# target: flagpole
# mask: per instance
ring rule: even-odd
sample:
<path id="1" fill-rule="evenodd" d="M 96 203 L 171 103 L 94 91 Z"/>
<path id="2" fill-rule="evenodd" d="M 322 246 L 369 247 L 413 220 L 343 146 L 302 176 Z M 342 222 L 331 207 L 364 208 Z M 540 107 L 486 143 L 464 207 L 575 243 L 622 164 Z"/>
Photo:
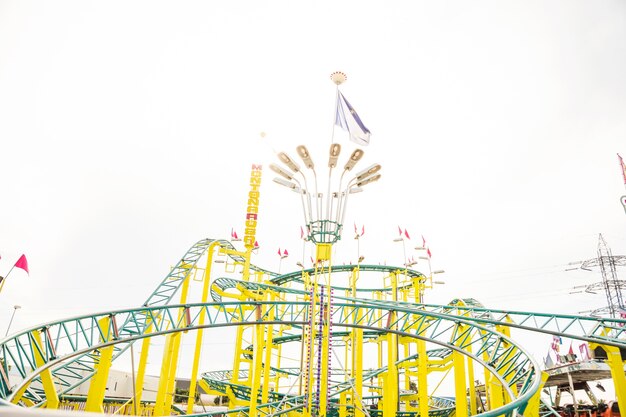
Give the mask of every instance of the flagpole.
<path id="1" fill-rule="evenodd" d="M 333 121 L 332 125 L 331 140 L 331 145 L 334 144 L 334 140 L 335 128 L 336 122 L 335 124 L 336 119 L 336 115 L 337 109 L 335 109 L 335 121 Z M 339 98 L 339 87 L 340 86 L 336 85 L 336 98 L 335 103 L 337 103 Z"/>
<path id="2" fill-rule="evenodd" d="M 338 71 L 330 75 L 331 80 L 335 83 L 336 87 L 335 113 L 335 120 L 333 121 L 331 137 L 331 146 L 334 142 L 334 137 L 335 129 L 337 114 L 337 103 L 339 103 L 339 86 L 348 79 L 345 73 Z"/>
<path id="3" fill-rule="evenodd" d="M 15 265 L 13 265 L 0 284 L 0 292 L 1 292 L 4 285 L 8 278 L 8 277 L 12 271 L 15 267 Z"/>

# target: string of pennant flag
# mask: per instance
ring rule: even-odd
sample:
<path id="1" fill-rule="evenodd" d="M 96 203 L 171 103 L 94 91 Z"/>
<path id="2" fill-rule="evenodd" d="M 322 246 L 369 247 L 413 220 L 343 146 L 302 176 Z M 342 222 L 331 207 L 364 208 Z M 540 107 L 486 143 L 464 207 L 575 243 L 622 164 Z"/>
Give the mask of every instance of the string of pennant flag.
<path id="1" fill-rule="evenodd" d="M 591 359 L 589 347 L 587 343 L 581 343 L 578 347 L 580 354 L 579 359 L 574 352 L 573 342 L 570 342 L 570 346 L 568 352 L 565 354 L 561 354 L 561 348 L 563 341 L 561 337 L 554 335 L 550 347 L 544 361 L 545 368 L 548 369 L 553 367 L 558 364 L 562 364 L 572 362 L 579 360 L 585 361 Z M 551 353 L 553 351 L 557 360 L 553 360 Z"/>
<path id="2" fill-rule="evenodd" d="M 399 237 L 403 239 L 405 238 L 409 240 L 411 240 L 410 236 L 406 228 L 402 229 L 399 225 L 398 228 Z M 422 244 L 421 248 L 425 250 L 428 256 L 428 258 L 432 258 L 432 253 L 430 249 L 426 244 L 426 240 L 422 234 L 421 236 L 422 240 Z"/>

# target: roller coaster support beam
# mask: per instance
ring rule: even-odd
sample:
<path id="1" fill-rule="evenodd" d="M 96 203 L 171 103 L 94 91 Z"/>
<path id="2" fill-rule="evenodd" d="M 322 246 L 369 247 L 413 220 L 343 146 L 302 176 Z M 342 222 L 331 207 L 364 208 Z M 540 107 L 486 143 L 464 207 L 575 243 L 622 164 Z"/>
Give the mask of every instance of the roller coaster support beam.
<path id="1" fill-rule="evenodd" d="M 589 343 L 589 347 L 593 351 L 598 348 L 603 349 L 607 355 L 607 359 L 606 361 L 609 365 L 617 399 L 619 408 L 621 410 L 626 410 L 626 375 L 624 371 L 624 360 L 621 355 L 620 349 L 617 347 L 593 343 Z M 611 329 L 605 329 L 602 334 L 608 334 Z"/>
<path id="2" fill-rule="evenodd" d="M 201 354 L 204 329 L 200 328 L 197 332 L 195 345 L 194 356 L 190 379 L 189 393 L 187 407 L 187 414 L 192 414 L 195 401 L 196 388 L 198 377 L 198 369 L 200 365 L 200 358 Z M 204 273 L 203 286 L 201 300 L 202 303 L 206 303 L 208 300 L 212 263 L 213 265 L 213 255 L 215 247 L 220 245 L 219 241 L 215 240 L 207 247 L 207 261 Z M 200 326 L 204 325 L 206 317 L 203 313 L 198 320 Z"/>
<path id="3" fill-rule="evenodd" d="M 467 379 L 469 388 L 469 405 L 470 415 L 476 415 L 478 411 L 477 410 L 477 403 L 476 384 L 474 374 L 474 362 L 471 357 L 467 356 L 466 358 L 467 362 Z M 465 349 L 468 353 L 472 354 L 472 345 L 468 345 Z"/>
<path id="4" fill-rule="evenodd" d="M 467 385 L 465 363 L 465 356 L 460 352 L 454 350 L 452 353 L 452 357 L 454 372 L 454 379 L 456 403 L 456 417 L 468 417 Z M 464 335 L 462 337 L 458 337 L 456 343 L 459 346 L 467 345 L 469 341 L 466 339 L 471 338 L 470 330 L 465 325 L 457 324 L 455 332 L 460 335 Z"/>
<path id="5" fill-rule="evenodd" d="M 517 349 L 509 343 L 505 341 L 501 341 L 508 352 L 500 358 L 499 363 L 504 363 L 508 361 L 517 354 Z M 511 337 L 511 328 L 506 325 L 500 324 L 496 326 L 496 331 L 504 335 L 510 339 Z M 505 404 L 512 400 L 508 394 L 504 393 L 504 398 Z M 509 376 L 503 375 L 505 380 L 508 382 L 514 377 L 511 373 Z M 514 394 L 517 395 L 517 388 L 514 384 L 511 389 Z M 507 315 L 504 320 L 505 322 L 510 323 L 511 321 Z"/>
<path id="6" fill-rule="evenodd" d="M 57 409 L 59 405 L 59 399 L 52 377 L 51 370 L 49 369 L 43 372 L 41 378 L 46 398 L 46 408 Z M 31 333 L 32 338 L 31 341 L 31 346 L 35 354 L 35 362 L 37 366 L 41 366 L 45 364 L 43 345 L 40 332 L 35 331 Z M 42 332 L 47 332 L 47 329 L 43 329 Z"/>
<path id="7" fill-rule="evenodd" d="M 492 373 L 485 369 L 484 372 L 486 396 L 488 408 L 491 410 L 502 406 L 506 403 L 505 391 L 501 383 Z M 506 326 L 496 326 L 497 331 L 509 337 L 510 337 L 510 328 Z M 484 361 L 489 361 L 489 354 L 484 351 L 483 356 Z"/>
<path id="8" fill-rule="evenodd" d="M 262 369 L 263 374 L 262 395 L 262 403 L 265 404 L 269 402 L 268 398 L 270 385 L 270 369 L 272 362 L 273 340 L 273 325 L 264 326 L 266 333 L 264 344 L 265 344 L 265 357 L 264 361 L 265 365 Z M 275 318 L 275 312 L 273 308 L 269 313 L 268 320 L 273 321 Z M 275 294 L 271 291 L 268 295 L 269 297 L 269 301 L 275 301 Z"/>
<path id="9" fill-rule="evenodd" d="M 545 372 L 541 372 L 541 385 L 537 391 L 528 402 L 525 409 L 524 413 L 524 417 L 540 417 L 539 409 L 541 405 L 541 394 L 544 386 L 549 376 L 549 374 Z"/>
<path id="10" fill-rule="evenodd" d="M 426 342 L 423 340 L 417 340 L 418 358 L 418 379 L 417 383 L 418 391 L 418 403 L 420 416 L 428 416 L 429 405 L 428 402 L 428 386 L 427 382 L 428 366 L 428 355 L 426 349 Z M 423 336 L 425 332 L 425 329 L 418 335 Z"/>
<path id="11" fill-rule="evenodd" d="M 175 380 L 181 341 L 182 332 L 176 332 L 166 336 L 159 382 L 154 411 L 154 416 L 170 415 L 175 388 Z M 187 265 L 187 271 L 181 289 L 180 305 L 186 303 L 191 273 L 191 265 Z M 184 318 L 184 312 L 182 308 L 178 314 L 178 321 L 181 322 Z"/>
<path id="12" fill-rule="evenodd" d="M 143 386 L 145 378 L 146 370 L 148 359 L 151 338 L 146 338 L 142 340 L 142 346 L 140 354 L 140 358 L 136 376 L 136 393 L 134 401 L 140 408 L 143 391 Z M 154 327 L 154 323 L 149 323 L 146 329 L 145 333 L 148 334 L 152 332 Z"/>
<path id="13" fill-rule="evenodd" d="M 261 322 L 264 313 L 261 305 L 256 305 L 256 314 L 257 324 L 254 325 L 254 345 L 253 352 L 252 371 L 250 376 L 251 382 L 251 387 L 248 417 L 257 417 L 258 413 L 257 407 L 260 384 L 262 376 L 263 366 L 264 333 L 264 326 Z"/>
<path id="14" fill-rule="evenodd" d="M 366 405 L 362 403 L 363 387 L 363 329 L 359 328 L 354 328 L 351 333 L 352 349 L 352 377 L 354 382 L 353 391 L 351 395 L 351 404 L 354 409 L 354 417 L 364 417 L 363 409 Z M 359 266 L 353 269 L 351 276 L 351 285 L 352 297 L 356 299 L 356 283 L 359 278 Z M 356 319 L 357 321 L 361 320 L 362 313 L 360 309 L 355 309 Z"/>
<path id="15" fill-rule="evenodd" d="M 95 374 L 91 379 L 86 402 L 85 411 L 103 413 L 103 403 L 106 392 L 106 386 L 111 365 L 114 346 L 108 346 L 99 350 L 99 359 L 95 366 Z M 111 317 L 104 317 L 98 321 L 98 326 L 101 333 L 101 342 L 107 342 L 113 339 L 111 329 L 111 324 L 115 325 Z"/>
<path id="16" fill-rule="evenodd" d="M 387 372 L 384 380 L 383 393 L 383 417 L 395 417 L 398 408 L 399 395 L 398 372 L 397 366 L 398 354 L 398 335 L 392 332 L 388 332 L 386 337 L 387 339 Z M 397 302 L 397 273 L 391 272 L 392 298 L 393 302 Z M 396 330 L 396 312 L 391 310 L 388 313 L 388 323 L 387 328 Z"/>

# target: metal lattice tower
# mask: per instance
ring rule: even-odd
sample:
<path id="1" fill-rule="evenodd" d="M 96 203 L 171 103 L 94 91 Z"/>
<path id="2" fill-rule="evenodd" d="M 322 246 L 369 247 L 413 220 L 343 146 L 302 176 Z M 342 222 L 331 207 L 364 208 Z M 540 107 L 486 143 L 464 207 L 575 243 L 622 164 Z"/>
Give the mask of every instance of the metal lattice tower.
<path id="1" fill-rule="evenodd" d="M 624 297 L 621 290 L 626 289 L 626 281 L 618 279 L 617 266 L 626 266 L 626 256 L 613 256 L 611 250 L 602 235 L 603 234 L 599 234 L 597 257 L 582 262 L 580 268 L 584 270 L 591 270 L 598 267 L 602 276 L 602 281 L 583 286 L 585 292 L 594 294 L 603 290 L 606 298 L 606 306 L 591 311 L 591 316 L 600 316 L 619 317 L 621 313 L 626 313 L 626 307 L 624 304 Z"/>

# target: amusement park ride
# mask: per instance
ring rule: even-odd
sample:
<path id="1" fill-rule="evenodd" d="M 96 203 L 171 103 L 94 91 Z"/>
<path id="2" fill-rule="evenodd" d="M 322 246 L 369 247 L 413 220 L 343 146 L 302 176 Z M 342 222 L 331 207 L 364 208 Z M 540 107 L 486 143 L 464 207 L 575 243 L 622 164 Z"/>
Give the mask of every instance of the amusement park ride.
<path id="1" fill-rule="evenodd" d="M 175 414 L 316 417 L 466 416 L 559 415 L 540 395 L 555 376 L 543 371 L 524 346 L 524 338 L 513 338 L 510 330 L 556 336 L 586 342 L 590 349 L 589 366 L 600 363 L 613 381 L 620 409 L 626 409 L 626 381 L 623 356 L 626 351 L 626 320 L 614 317 L 604 318 L 488 309 L 473 299 L 457 299 L 446 305 L 424 304 L 424 291 L 433 286 L 433 276 L 402 266 L 365 264 L 333 265 L 333 246 L 341 239 L 348 202 L 352 195 L 380 178 L 381 165 L 374 164 L 354 173 L 365 152 L 358 147 L 344 160 L 339 143 L 332 143 L 324 169 L 328 173 L 319 179 L 313 159 L 306 146 L 297 146 L 296 152 L 304 167 L 284 151 L 277 154 L 280 164 L 269 165 L 278 176 L 274 181 L 296 193 L 302 206 L 307 240 L 316 249 L 312 267 L 280 274 L 257 267 L 252 261 L 260 212 L 261 182 L 267 170 L 252 164 L 245 218 L 245 234 L 241 243 L 218 239 L 201 239 L 186 252 L 143 304 L 138 307 L 49 322 L 0 339 L 0 397 L 3 401 L 0 413 L 20 407 L 86 411 L 155 416 Z M 232 327 L 235 347 L 226 369 L 200 373 L 204 334 L 220 327 Z M 122 398 L 111 395 L 110 375 L 115 362 L 136 348 L 140 351 L 136 372 L 133 364 L 132 395 Z M 173 401 L 183 338 L 194 341 L 189 389 L 184 405 Z M 228 398 L 228 410 L 198 413 L 194 407 L 198 391 Z M 154 399 L 147 399 L 146 388 L 148 357 L 162 364 Z M 337 124 L 369 134 L 352 108 L 337 91 L 347 110 Z M 166 340 L 157 360 L 150 353 L 155 340 Z M 285 366 L 282 359 L 287 353 L 298 358 L 296 366 Z M 455 397 L 440 396 L 441 384 L 450 386 Z M 337 72 L 332 78 L 338 86 L 346 77 Z M 364 281 L 381 283 L 371 289 L 358 284 Z M 189 302 L 191 292 L 197 292 L 200 302 Z"/>

